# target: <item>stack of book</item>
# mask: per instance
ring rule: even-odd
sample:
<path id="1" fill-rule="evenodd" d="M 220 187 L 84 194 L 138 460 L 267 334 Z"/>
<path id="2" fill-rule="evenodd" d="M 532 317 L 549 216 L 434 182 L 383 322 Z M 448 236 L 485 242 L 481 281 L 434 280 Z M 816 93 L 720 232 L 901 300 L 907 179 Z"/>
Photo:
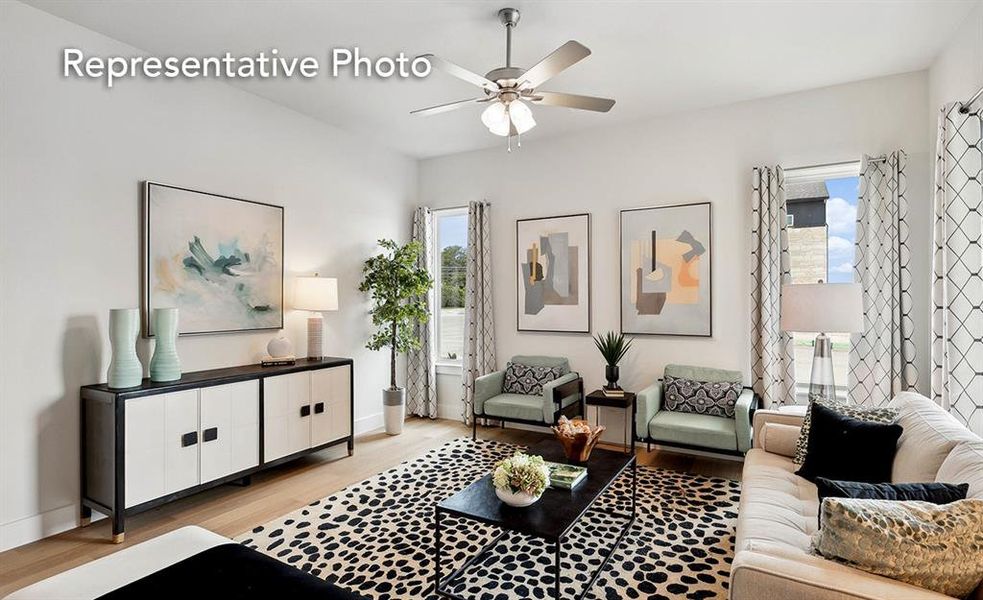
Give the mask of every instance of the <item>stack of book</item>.
<path id="1" fill-rule="evenodd" d="M 620 389 L 612 389 L 602 388 L 602 392 L 606 397 L 615 398 L 624 398 L 625 394 L 624 390 Z"/>
<path id="2" fill-rule="evenodd" d="M 569 490 L 573 488 L 586 478 L 587 472 L 587 467 L 550 462 L 545 462 L 550 471 L 550 486 L 556 488 Z"/>
<path id="3" fill-rule="evenodd" d="M 291 355 L 290 356 L 276 357 L 266 356 L 261 359 L 261 367 L 282 366 L 296 365 L 296 360 L 295 356 Z"/>

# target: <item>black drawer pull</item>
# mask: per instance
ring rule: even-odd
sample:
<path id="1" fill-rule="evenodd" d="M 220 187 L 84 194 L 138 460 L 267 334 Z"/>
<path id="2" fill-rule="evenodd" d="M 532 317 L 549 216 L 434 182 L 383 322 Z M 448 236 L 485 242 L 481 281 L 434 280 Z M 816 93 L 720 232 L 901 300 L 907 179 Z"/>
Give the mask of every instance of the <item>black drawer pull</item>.
<path id="1" fill-rule="evenodd" d="M 202 432 L 203 442 L 207 442 L 215 440 L 218 438 L 218 428 L 216 427 L 206 429 Z"/>
<path id="2" fill-rule="evenodd" d="M 319 402 L 314 405 L 314 412 L 317 414 L 323 413 L 325 409 L 324 404 L 323 402 Z"/>
<path id="3" fill-rule="evenodd" d="M 198 440 L 198 435 L 197 431 L 193 431 L 182 435 L 181 440 L 182 447 L 186 447 L 191 446 L 197 444 Z"/>
<path id="4" fill-rule="evenodd" d="M 305 417 L 310 416 L 311 412 L 311 408 L 310 405 L 305 405 L 301 407 L 300 412 L 301 417 Z"/>

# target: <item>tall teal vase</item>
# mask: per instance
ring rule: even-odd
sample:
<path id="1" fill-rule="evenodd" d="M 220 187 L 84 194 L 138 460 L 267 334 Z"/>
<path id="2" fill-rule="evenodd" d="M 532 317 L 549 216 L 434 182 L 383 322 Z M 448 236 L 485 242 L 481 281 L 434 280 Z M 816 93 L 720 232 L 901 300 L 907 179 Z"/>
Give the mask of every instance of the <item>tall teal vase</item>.
<path id="1" fill-rule="evenodd" d="M 150 377 L 153 382 L 160 382 L 173 381 L 181 378 L 181 365 L 176 349 L 176 342 L 178 327 L 178 308 L 159 308 L 153 310 L 153 330 L 156 340 L 154 353 L 150 363 Z"/>
<path id="2" fill-rule="evenodd" d="M 140 324 L 139 310 L 135 308 L 110 309 L 109 330 L 112 355 L 107 375 L 108 387 L 118 389 L 135 387 L 141 385 L 143 374 L 143 369 L 136 352 L 136 341 L 139 334 Z"/>

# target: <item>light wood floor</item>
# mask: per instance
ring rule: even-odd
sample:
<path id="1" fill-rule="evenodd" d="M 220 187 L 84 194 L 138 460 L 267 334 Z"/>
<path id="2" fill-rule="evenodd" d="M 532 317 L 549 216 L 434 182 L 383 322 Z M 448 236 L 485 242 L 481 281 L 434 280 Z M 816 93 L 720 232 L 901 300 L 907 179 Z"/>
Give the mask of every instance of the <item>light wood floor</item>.
<path id="1" fill-rule="evenodd" d="M 252 484 L 247 487 L 222 486 L 126 519 L 126 543 L 112 545 L 108 519 L 8 551 L 0 554 L 0 597 L 42 579 L 186 525 L 198 525 L 230 538 L 258 525 L 269 521 L 423 453 L 452 439 L 470 435 L 470 429 L 457 421 L 413 419 L 407 422 L 402 435 L 393 437 L 380 433 L 367 434 L 357 439 L 354 457 L 333 460 L 317 455 L 304 458 L 252 477 Z M 643 444 L 638 451 L 639 463 L 712 476 L 740 479 L 741 462 L 656 451 L 646 452 Z M 533 443 L 545 438 L 546 434 L 515 429 L 479 428 L 479 437 L 522 444 Z"/>

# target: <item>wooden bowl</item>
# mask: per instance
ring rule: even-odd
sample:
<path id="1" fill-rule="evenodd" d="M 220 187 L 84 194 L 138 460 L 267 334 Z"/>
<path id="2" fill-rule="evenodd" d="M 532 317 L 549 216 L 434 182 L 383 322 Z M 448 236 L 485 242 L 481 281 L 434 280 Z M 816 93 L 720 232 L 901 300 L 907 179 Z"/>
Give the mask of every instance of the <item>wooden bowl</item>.
<path id="1" fill-rule="evenodd" d="M 586 463 L 592 451 L 606 427 L 600 425 L 590 433 L 579 433 L 571 435 L 565 435 L 560 433 L 556 427 L 551 427 L 555 435 L 563 447 L 566 458 L 570 461 L 578 463 Z M 579 423 L 581 420 L 575 420 L 574 423 Z"/>

